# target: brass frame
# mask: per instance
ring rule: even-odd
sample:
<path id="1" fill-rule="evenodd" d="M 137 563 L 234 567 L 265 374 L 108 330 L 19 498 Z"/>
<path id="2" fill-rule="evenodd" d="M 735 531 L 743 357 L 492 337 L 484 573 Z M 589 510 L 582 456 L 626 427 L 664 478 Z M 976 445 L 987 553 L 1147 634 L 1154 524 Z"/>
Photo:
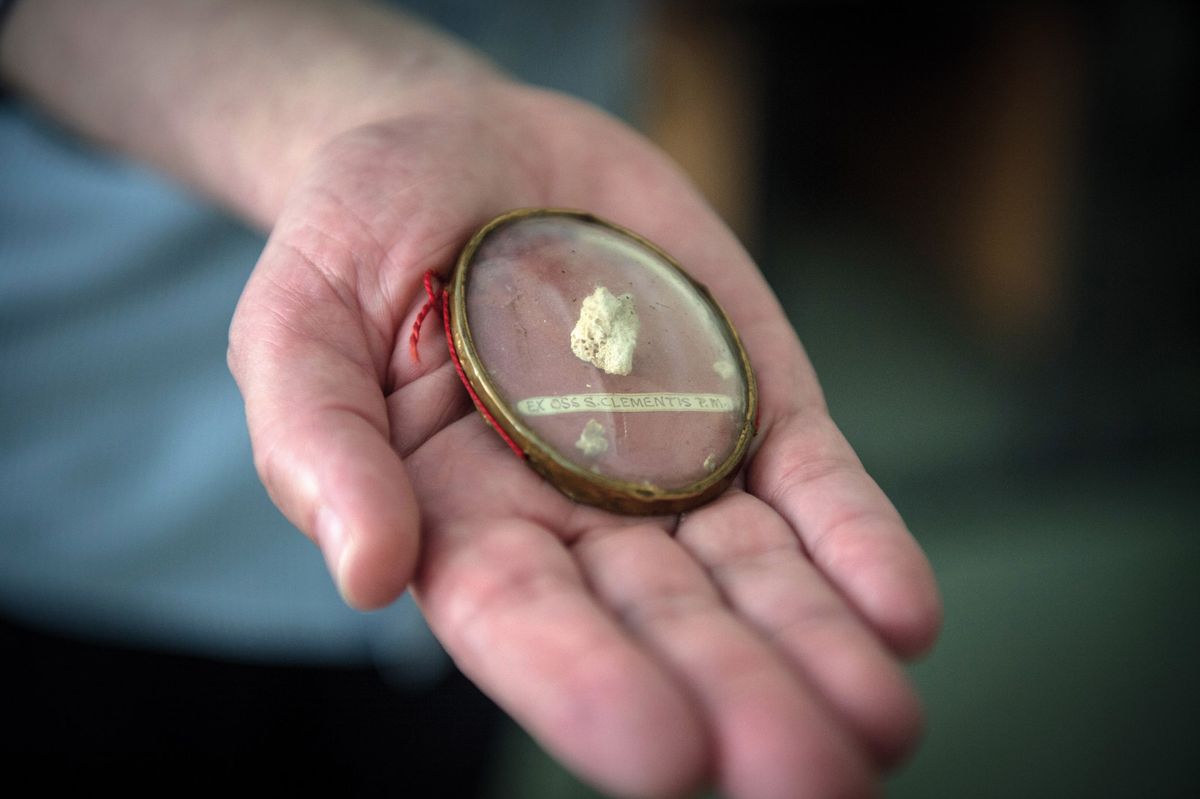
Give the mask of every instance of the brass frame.
<path id="1" fill-rule="evenodd" d="M 706 287 L 694 279 L 668 254 L 647 239 L 616 224 L 582 211 L 553 208 L 529 208 L 508 212 L 492 220 L 473 236 L 459 256 L 449 288 L 450 325 L 454 347 L 465 375 L 482 403 L 508 436 L 519 445 L 531 467 L 571 499 L 624 514 L 649 515 L 679 513 L 696 507 L 716 497 L 729 485 L 746 455 L 755 434 L 758 399 L 757 386 L 749 358 L 730 319 Z M 567 216 L 610 229 L 640 244 L 659 256 L 693 286 L 724 324 L 724 334 L 738 356 L 746 387 L 745 411 L 738 439 L 729 457 L 703 479 L 679 489 L 670 490 L 614 479 L 591 472 L 561 457 L 522 422 L 519 414 L 501 399 L 487 371 L 480 362 L 473 341 L 466 309 L 466 287 L 472 260 L 483 240 L 500 228 L 522 219 L 546 216 Z"/>

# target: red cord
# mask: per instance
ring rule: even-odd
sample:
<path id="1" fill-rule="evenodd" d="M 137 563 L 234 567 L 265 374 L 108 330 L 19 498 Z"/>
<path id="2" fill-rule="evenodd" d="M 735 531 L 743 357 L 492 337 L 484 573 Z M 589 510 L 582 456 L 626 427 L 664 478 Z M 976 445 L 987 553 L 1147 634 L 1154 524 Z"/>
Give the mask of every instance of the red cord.
<path id="1" fill-rule="evenodd" d="M 433 271 L 427 271 L 424 276 L 423 282 L 427 296 L 427 300 L 419 311 L 413 325 L 409 340 L 410 354 L 415 363 L 420 363 L 420 359 L 418 345 L 421 328 L 427 316 L 437 303 L 437 295 L 434 291 L 432 285 Z"/>
<path id="2" fill-rule="evenodd" d="M 478 411 L 519 458 L 524 459 L 526 455 L 519 445 L 506 433 L 483 403 L 468 380 L 454 346 L 450 322 L 449 303 L 449 293 L 442 287 L 435 292 L 432 285 L 433 271 L 426 271 L 423 282 L 428 298 L 416 317 L 410 337 L 410 352 L 414 360 L 419 363 L 418 344 L 421 328 L 426 317 L 437 304 L 440 295 L 443 320 L 448 349 L 453 364 L 462 384 L 466 389 Z"/>
<path id="3" fill-rule="evenodd" d="M 449 305 L 449 294 L 443 288 L 442 293 L 443 306 L 442 311 L 445 332 L 450 356 L 461 381 L 481 414 L 519 458 L 523 459 L 527 456 L 520 446 L 505 432 L 482 402 L 467 378 L 453 343 L 450 320 Z"/>

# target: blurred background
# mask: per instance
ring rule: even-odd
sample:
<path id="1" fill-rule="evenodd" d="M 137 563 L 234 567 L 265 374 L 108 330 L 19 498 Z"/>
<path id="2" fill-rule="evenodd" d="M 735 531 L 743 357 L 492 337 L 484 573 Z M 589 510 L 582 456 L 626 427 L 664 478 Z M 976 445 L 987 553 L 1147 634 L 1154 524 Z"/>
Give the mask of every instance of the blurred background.
<path id="1" fill-rule="evenodd" d="M 784 303 L 822 378 L 833 415 L 933 560 L 944 596 L 947 620 L 937 649 L 910 669 L 928 710 L 928 734 L 917 755 L 887 785 L 891 796 L 1170 796 L 1190 793 L 1200 700 L 1199 522 L 1200 360 L 1196 346 L 1200 229 L 1198 15 L 1187 3 L 985 4 L 964 9 L 826 3 L 662 2 L 639 19 L 633 121 L 679 160 L 750 248 Z M 513 729 L 494 796 L 592 796 Z"/>

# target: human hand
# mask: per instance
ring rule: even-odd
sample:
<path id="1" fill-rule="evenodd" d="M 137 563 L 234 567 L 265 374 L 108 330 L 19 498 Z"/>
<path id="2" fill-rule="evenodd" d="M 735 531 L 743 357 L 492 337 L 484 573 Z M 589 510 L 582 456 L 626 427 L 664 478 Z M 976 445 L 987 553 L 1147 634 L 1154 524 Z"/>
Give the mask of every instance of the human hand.
<path id="1" fill-rule="evenodd" d="M 937 631 L 939 606 L 929 567 L 893 508 L 865 472 L 825 411 L 817 381 L 786 318 L 746 254 L 684 178 L 661 154 L 623 126 L 574 101 L 498 81 L 447 91 L 425 111 L 357 128 L 320 149 L 290 194 L 230 328 L 230 363 L 244 396 L 257 467 L 273 499 L 321 548 L 347 602 L 366 609 L 391 602 L 410 584 L 432 628 L 461 669 L 568 766 L 607 791 L 642 795 L 676 795 L 709 779 L 734 797 L 863 795 L 871 792 L 877 774 L 904 756 L 918 736 L 920 711 L 897 659 L 926 649 Z M 426 326 L 419 364 L 409 358 L 407 334 L 423 297 L 420 278 L 429 268 L 445 274 L 471 232 L 502 211 L 531 206 L 575 207 L 609 218 L 662 245 L 718 298 L 736 325 L 759 377 L 760 435 L 741 480 L 717 501 L 677 518 L 627 518 L 573 504 L 522 464 L 469 406 L 436 325 Z"/>

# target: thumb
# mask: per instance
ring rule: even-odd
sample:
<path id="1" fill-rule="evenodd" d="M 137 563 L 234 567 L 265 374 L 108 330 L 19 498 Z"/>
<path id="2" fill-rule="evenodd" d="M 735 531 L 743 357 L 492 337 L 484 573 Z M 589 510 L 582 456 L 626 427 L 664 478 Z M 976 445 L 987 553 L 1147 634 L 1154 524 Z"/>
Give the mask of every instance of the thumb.
<path id="1" fill-rule="evenodd" d="M 359 312 L 341 298 L 325 274 L 299 252 L 272 241 L 267 248 L 240 301 L 230 329 L 229 364 L 245 400 L 248 427 L 258 473 L 273 500 L 287 518 L 319 546 L 341 594 L 350 605 L 367 610 L 385 605 L 403 593 L 415 568 L 419 545 L 419 521 L 414 493 L 403 463 L 389 443 L 387 411 L 379 375 L 372 363 L 366 323 Z"/>

